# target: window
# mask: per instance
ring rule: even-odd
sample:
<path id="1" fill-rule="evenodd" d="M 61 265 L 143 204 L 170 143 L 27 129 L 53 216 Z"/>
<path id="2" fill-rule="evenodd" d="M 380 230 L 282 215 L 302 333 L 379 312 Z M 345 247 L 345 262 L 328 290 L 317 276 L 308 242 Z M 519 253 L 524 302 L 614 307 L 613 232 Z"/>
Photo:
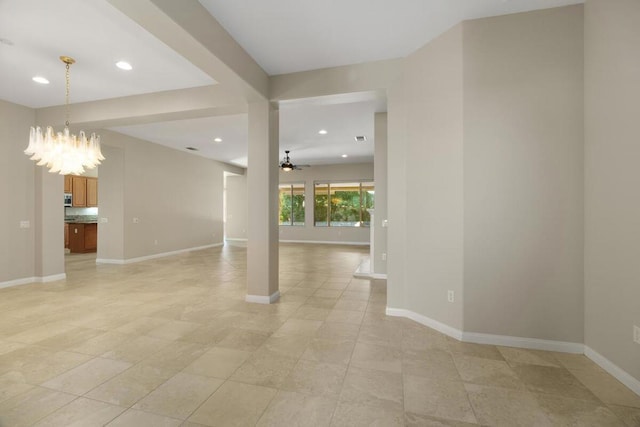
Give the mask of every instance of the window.
<path id="1" fill-rule="evenodd" d="M 283 184 L 279 185 L 279 225 L 290 226 L 304 226 L 305 222 L 305 205 L 304 201 L 305 197 L 305 187 L 303 182 L 299 184 Z"/>
<path id="2" fill-rule="evenodd" d="M 370 213 L 366 210 L 374 207 L 374 182 L 317 182 L 314 187 L 314 220 L 315 226 L 344 226 L 351 227 L 370 226 Z"/>

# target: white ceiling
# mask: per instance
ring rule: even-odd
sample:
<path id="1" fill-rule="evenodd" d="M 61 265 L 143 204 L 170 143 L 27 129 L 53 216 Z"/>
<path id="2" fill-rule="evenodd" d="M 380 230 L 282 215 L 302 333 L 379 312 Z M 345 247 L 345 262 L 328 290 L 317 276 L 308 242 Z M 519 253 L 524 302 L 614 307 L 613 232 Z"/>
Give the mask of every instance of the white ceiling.
<path id="1" fill-rule="evenodd" d="M 257 61 L 268 74 L 272 75 L 387 59 L 407 56 L 440 34 L 463 20 L 582 3 L 582 0 L 280 0 L 276 1 L 254 0 L 198 0 L 249 54 Z"/>
<path id="2" fill-rule="evenodd" d="M 124 134 L 149 141 L 172 148 L 205 157 L 238 165 L 243 167 L 247 167 L 248 131 L 248 121 L 246 113 L 234 115 L 160 122 L 136 125 L 115 127 L 110 129 Z M 188 151 L 186 147 L 198 148 L 198 151 Z M 214 142 L 214 138 L 221 138 L 222 142 L 218 143 Z"/>
<path id="3" fill-rule="evenodd" d="M 64 65 L 59 59 L 60 55 L 72 56 L 77 62 L 71 68 L 71 103 L 80 102 L 214 84 L 214 80 L 147 32 L 134 22 L 103 0 L 0 0 L 0 38 L 11 40 L 12 45 L 0 43 L 0 98 L 34 108 L 63 104 L 65 89 Z M 128 60 L 134 68 L 128 72 L 115 68 L 115 61 Z M 30 80 L 36 75 L 44 76 L 50 81 L 50 85 L 41 85 Z"/>
<path id="4" fill-rule="evenodd" d="M 106 0 L 0 0 L 0 38 L 11 42 L 0 42 L 0 99 L 36 108 L 64 104 L 64 66 L 57 58 L 61 55 L 73 56 L 78 62 L 71 67 L 71 102 L 81 102 L 214 84 L 214 80 L 109 4 Z M 579 3 L 583 0 L 277 0 L 199 0 L 255 60 L 271 75 L 406 56 L 461 20 Z M 289 149 L 294 163 L 322 164 L 371 161 L 373 157 L 373 112 L 385 110 L 384 101 L 343 101 L 324 104 L 299 102 L 280 106 L 280 152 Z M 184 151 L 187 145 L 199 148 L 194 154 L 245 166 L 247 153 L 247 116 L 235 115 L 118 127 L 113 130 Z M 133 71 L 127 72 L 117 69 L 113 63 L 124 59 L 133 64 Z M 49 78 L 51 84 L 44 86 L 30 81 L 35 74 Z M 359 145 L 352 140 L 355 135 L 366 135 L 369 142 Z M 216 135 L 224 139 L 217 145 L 211 141 Z M 320 128 L 327 129 L 328 135 L 317 135 Z"/>
<path id="5" fill-rule="evenodd" d="M 384 109 L 384 102 L 379 100 L 331 105 L 311 103 L 306 104 L 282 105 L 280 112 L 280 155 L 284 157 L 284 150 L 291 150 L 291 160 L 296 164 L 323 164 L 369 162 L 373 161 L 373 114 Z M 184 120 L 114 127 L 109 129 L 128 135 L 179 150 L 245 167 L 247 163 L 248 118 L 246 114 L 237 115 Z M 364 143 L 358 143 L 353 139 L 357 135 L 364 135 L 368 140 Z M 323 128 L 328 134 L 321 135 L 317 132 Z M 220 143 L 213 142 L 216 137 L 223 139 Z M 198 148 L 198 151 L 189 151 L 186 147 Z M 347 158 L 340 157 L 347 153 Z"/>

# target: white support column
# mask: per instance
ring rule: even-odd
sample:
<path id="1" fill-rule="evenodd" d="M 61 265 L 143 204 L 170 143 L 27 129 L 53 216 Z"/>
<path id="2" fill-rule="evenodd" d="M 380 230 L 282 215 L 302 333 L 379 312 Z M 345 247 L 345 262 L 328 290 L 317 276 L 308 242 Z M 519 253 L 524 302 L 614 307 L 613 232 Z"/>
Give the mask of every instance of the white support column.
<path id="1" fill-rule="evenodd" d="M 248 200 L 247 287 L 246 301 L 257 303 L 273 303 L 279 299 L 278 280 L 278 185 L 279 179 L 277 166 L 278 162 L 279 120 L 278 109 L 265 100 L 249 103 L 248 113 L 249 121 L 249 148 L 247 178 Z"/>

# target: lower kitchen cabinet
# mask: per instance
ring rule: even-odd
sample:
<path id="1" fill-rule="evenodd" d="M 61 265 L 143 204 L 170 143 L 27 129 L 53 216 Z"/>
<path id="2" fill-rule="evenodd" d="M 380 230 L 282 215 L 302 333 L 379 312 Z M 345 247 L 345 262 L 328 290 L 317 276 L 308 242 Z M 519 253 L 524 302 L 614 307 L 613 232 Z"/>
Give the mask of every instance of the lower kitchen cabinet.
<path id="1" fill-rule="evenodd" d="M 97 248 L 97 224 L 93 223 L 69 223 L 69 247 L 71 253 L 81 253 L 96 252 Z"/>

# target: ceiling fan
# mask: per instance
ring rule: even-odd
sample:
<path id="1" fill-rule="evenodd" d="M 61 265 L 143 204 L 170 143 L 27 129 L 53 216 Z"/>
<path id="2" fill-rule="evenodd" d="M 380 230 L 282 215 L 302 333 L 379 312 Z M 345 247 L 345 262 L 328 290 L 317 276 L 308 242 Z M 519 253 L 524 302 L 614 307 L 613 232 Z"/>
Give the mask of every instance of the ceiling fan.
<path id="1" fill-rule="evenodd" d="M 285 150 L 285 155 L 282 161 L 280 162 L 279 167 L 282 171 L 288 172 L 294 170 L 301 170 L 302 167 L 310 167 L 310 165 L 296 165 L 292 163 L 289 156 L 290 150 Z"/>

